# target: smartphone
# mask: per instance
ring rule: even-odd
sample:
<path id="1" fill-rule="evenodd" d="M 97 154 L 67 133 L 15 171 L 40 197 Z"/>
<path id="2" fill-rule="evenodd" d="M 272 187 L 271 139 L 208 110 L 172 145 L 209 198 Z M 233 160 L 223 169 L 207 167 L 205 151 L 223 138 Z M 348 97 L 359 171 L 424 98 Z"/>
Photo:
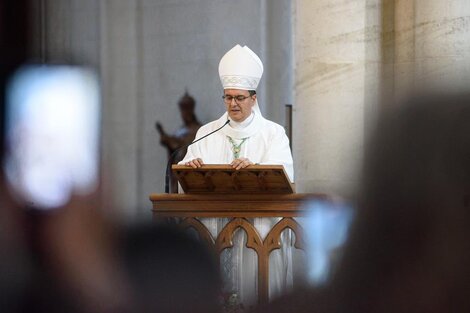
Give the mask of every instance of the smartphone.
<path id="1" fill-rule="evenodd" d="M 26 207 L 42 210 L 47 210 L 63 207 L 70 199 L 73 194 L 85 195 L 92 192 L 97 188 L 99 173 L 99 157 L 100 91 L 97 74 L 94 70 L 82 66 L 68 65 L 36 65 L 30 64 L 19 68 L 7 82 L 5 105 L 5 151 L 3 167 L 8 187 L 16 200 Z"/>
<path id="2" fill-rule="evenodd" d="M 314 286 L 320 286 L 328 282 L 331 272 L 340 256 L 340 252 L 348 236 L 348 231 L 354 215 L 354 211 L 351 205 L 338 200 L 334 201 L 328 200 L 314 200 L 306 203 L 306 215 L 302 222 L 305 231 L 306 243 L 307 265 L 307 282 Z"/>

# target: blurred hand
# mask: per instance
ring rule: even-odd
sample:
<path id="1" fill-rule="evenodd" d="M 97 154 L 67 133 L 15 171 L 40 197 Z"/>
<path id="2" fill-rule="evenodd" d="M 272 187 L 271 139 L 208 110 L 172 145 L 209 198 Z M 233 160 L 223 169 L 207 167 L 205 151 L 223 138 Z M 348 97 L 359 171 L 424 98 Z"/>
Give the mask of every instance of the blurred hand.
<path id="1" fill-rule="evenodd" d="M 80 305 L 84 305 L 86 312 L 121 312 L 130 305 L 129 288 L 126 278 L 115 255 L 115 246 L 118 234 L 116 225 L 104 215 L 102 210 L 101 187 L 90 195 L 74 195 L 68 204 L 48 215 L 42 226 L 41 233 L 42 246 L 44 247 L 45 259 L 52 273 L 59 277 L 65 291 L 73 295 L 72 299 Z"/>

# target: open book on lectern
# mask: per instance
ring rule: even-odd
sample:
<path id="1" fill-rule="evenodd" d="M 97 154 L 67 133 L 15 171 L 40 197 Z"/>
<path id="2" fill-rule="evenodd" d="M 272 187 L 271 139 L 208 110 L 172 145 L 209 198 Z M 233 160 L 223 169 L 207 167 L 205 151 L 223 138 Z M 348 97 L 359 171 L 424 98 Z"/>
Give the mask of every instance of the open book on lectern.
<path id="1" fill-rule="evenodd" d="M 225 193 L 232 194 L 236 193 L 243 194 L 287 194 L 294 193 L 294 184 L 291 183 L 282 165 L 251 165 L 246 168 L 238 170 L 233 169 L 230 165 L 214 165 L 206 164 L 199 168 L 195 169 L 184 165 L 172 165 L 172 170 L 184 192 L 191 194 Z"/>

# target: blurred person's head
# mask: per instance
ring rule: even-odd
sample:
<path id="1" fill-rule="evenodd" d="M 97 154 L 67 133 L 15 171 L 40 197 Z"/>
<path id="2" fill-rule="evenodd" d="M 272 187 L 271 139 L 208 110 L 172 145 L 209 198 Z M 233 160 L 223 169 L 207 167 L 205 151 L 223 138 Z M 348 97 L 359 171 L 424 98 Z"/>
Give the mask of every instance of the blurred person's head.
<path id="1" fill-rule="evenodd" d="M 38 207 L 31 206 L 14 192 L 10 181 L 6 180 L 4 161 L 6 160 L 5 138 L 6 132 L 5 128 L 7 88 L 11 86 L 11 77 L 22 64 L 15 62 L 1 68 L 0 131 L 1 145 L 0 194 L 0 250 L 4 253 L 0 260 L 0 306 L 3 312 L 115 312 L 127 309 L 125 290 L 125 283 L 121 278 L 120 273 L 113 262 L 113 233 L 111 225 L 103 215 L 100 200 L 101 194 L 100 189 L 94 189 L 86 194 L 72 194 L 68 202 L 51 210 L 42 210 Z M 49 149 L 48 155 L 55 155 L 46 139 L 39 143 Z"/>
<path id="2" fill-rule="evenodd" d="M 443 95 L 429 95 L 416 97 L 390 111 L 379 120 L 378 126 L 366 153 L 364 179 L 359 207 L 341 263 L 332 284 L 339 293 L 339 302 L 353 312 L 433 312 L 470 311 L 470 303 L 468 295 L 470 285 L 470 205 L 470 95 L 447 96 Z"/>
<path id="3" fill-rule="evenodd" d="M 19 312 L 32 279 L 32 266 L 30 258 L 30 253 L 27 248 L 26 242 L 21 223 L 20 214 L 5 191 L 6 187 L 3 183 L 0 172 L 0 250 L 3 254 L 0 258 L 0 307 L 2 312 Z"/>
<path id="4" fill-rule="evenodd" d="M 3 254 L 0 258 L 0 307 L 2 312 L 15 312 L 23 299 L 24 292 L 29 282 L 31 269 L 28 257 L 28 252 L 25 246 L 22 231 L 18 214 L 8 196 L 3 178 L 3 171 L 0 167 L 0 250 Z M 0 164 L 2 163 L 4 151 L 4 104 L 6 81 L 15 67 L 25 59 L 29 46 L 28 37 L 29 13 L 28 9 L 30 0 L 19 0 L 0 3 L 0 60 Z"/>
<path id="5" fill-rule="evenodd" d="M 122 255 L 125 269 L 129 277 L 137 305 L 136 312 L 159 312 L 163 313 L 192 312 L 210 313 L 219 311 L 219 304 L 220 280 L 217 263 L 213 253 L 202 243 L 182 230 L 172 226 L 154 223 L 131 225 L 122 239 Z"/>
<path id="6" fill-rule="evenodd" d="M 0 250 L 3 254 L 0 258 L 0 312 L 72 312 L 67 300 L 62 291 L 68 290 L 74 307 L 79 307 L 78 302 L 84 305 L 73 312 L 83 312 L 82 308 L 96 308 L 96 297 L 104 304 L 99 308 L 115 308 L 117 305 L 106 303 L 118 297 L 114 292 L 116 288 L 110 286 L 118 280 L 108 260 L 107 254 L 110 248 L 100 232 L 103 228 L 102 217 L 97 217 L 96 207 L 91 198 L 96 198 L 96 194 L 83 197 L 78 201 L 72 200 L 63 208 L 50 215 L 28 210 L 12 196 L 11 187 L 6 184 L 3 165 L 5 150 L 5 125 L 7 88 L 11 80 L 12 74 L 32 57 L 31 40 L 31 10 L 34 6 L 31 0 L 2 1 L 0 7 L 0 101 Z M 42 142 L 45 147 L 51 148 L 50 142 Z"/>

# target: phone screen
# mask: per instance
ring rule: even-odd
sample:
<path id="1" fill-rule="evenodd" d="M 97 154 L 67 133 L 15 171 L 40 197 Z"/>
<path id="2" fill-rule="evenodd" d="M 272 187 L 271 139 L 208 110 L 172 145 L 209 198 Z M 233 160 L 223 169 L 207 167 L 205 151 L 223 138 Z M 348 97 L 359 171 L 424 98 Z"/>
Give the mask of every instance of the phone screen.
<path id="1" fill-rule="evenodd" d="M 354 216 L 354 210 L 349 204 L 337 201 L 318 200 L 314 200 L 306 203 L 307 214 L 303 220 L 303 224 L 305 231 L 306 240 L 307 264 L 308 273 L 307 278 L 309 283 L 314 286 L 320 286 L 324 284 L 329 280 L 334 263 L 338 257 L 338 253 L 342 248 L 348 236 L 348 231 Z"/>
<path id="2" fill-rule="evenodd" d="M 26 206 L 39 209 L 53 209 L 65 205 L 73 194 L 86 194 L 92 192 L 97 187 L 99 171 L 99 133 L 100 111 L 100 93 L 97 75 L 93 70 L 83 67 L 67 65 L 28 65 L 19 69 L 9 80 L 6 91 L 5 152 L 3 167 L 8 185 L 16 199 Z"/>

